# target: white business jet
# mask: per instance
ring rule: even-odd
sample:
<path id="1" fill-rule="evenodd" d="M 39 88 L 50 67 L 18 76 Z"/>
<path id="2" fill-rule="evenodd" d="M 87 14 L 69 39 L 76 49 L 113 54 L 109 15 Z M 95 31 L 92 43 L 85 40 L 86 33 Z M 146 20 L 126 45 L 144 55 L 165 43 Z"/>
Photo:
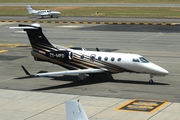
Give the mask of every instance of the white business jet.
<path id="1" fill-rule="evenodd" d="M 27 8 L 27 9 L 29 13 L 29 14 L 38 15 L 36 16 L 41 16 L 43 19 L 43 16 L 50 16 L 51 18 L 55 17 L 58 18 L 58 16 L 62 13 L 60 12 L 48 10 L 35 10 L 31 8 L 32 7 L 28 5 Z"/>
<path id="2" fill-rule="evenodd" d="M 28 37 L 30 42 L 32 46 L 32 50 L 31 53 L 34 58 L 34 60 L 39 61 L 44 61 L 56 64 L 68 69 L 70 69 L 66 71 L 62 71 L 43 73 L 34 74 L 34 75 L 30 74 L 22 65 L 22 67 L 26 74 L 29 75 L 38 77 L 45 76 L 53 76 L 70 75 L 74 74 L 78 75 L 78 80 L 83 80 L 87 75 L 90 77 L 94 77 L 95 75 L 102 74 L 112 74 L 125 72 L 134 73 L 145 74 L 149 74 L 150 78 L 149 83 L 153 83 L 153 76 L 163 76 L 168 75 L 169 72 L 163 68 L 149 61 L 145 58 L 142 56 L 137 54 L 121 53 L 106 52 L 102 52 L 97 49 L 97 51 L 88 51 L 83 49 L 83 50 L 79 49 L 79 50 L 71 48 L 68 48 L 50 43 L 47 38 L 46 38 L 42 32 L 42 27 L 41 29 L 40 25 L 35 23 L 36 24 L 28 25 L 24 25 L 20 24 L 19 27 L 9 27 L 12 29 L 18 28 L 22 29 L 27 32 Z"/>

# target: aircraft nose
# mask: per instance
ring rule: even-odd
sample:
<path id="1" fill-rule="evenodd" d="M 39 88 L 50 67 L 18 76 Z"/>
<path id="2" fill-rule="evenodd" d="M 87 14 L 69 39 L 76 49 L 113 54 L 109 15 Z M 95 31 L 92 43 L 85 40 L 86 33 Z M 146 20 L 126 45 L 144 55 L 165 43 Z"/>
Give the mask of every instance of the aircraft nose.
<path id="1" fill-rule="evenodd" d="M 158 70 L 158 72 L 164 75 L 168 75 L 169 73 L 167 70 L 161 67 L 159 67 Z"/>
<path id="2" fill-rule="evenodd" d="M 156 72 L 161 75 L 168 75 L 169 73 L 167 70 L 159 66 L 154 64 L 155 68 L 154 66 Z"/>
<path id="3" fill-rule="evenodd" d="M 147 63 L 145 68 L 147 69 L 143 69 L 148 73 L 150 73 L 156 75 L 160 75 L 164 76 L 169 74 L 169 72 L 165 69 L 153 63 L 149 63 L 148 65 Z"/>

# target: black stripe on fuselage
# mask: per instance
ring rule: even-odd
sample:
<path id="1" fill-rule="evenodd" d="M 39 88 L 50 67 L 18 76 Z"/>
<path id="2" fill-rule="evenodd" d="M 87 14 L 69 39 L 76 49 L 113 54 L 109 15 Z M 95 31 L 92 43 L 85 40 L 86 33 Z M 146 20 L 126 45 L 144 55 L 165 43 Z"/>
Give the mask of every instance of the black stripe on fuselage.
<path id="1" fill-rule="evenodd" d="M 81 53 L 81 55 L 77 54 L 76 53 L 76 58 L 73 59 L 77 59 L 77 62 L 79 62 L 83 64 L 85 64 L 93 68 L 104 68 L 109 69 L 107 70 L 113 73 L 124 72 L 126 71 L 129 72 L 136 72 L 128 69 L 123 68 L 119 66 L 114 65 L 110 63 L 104 61 L 100 61 L 97 59 L 94 60 L 96 61 L 90 61 L 90 56 L 88 56 Z M 82 59 L 80 58 L 82 54 L 83 55 L 84 55 L 84 59 Z"/>

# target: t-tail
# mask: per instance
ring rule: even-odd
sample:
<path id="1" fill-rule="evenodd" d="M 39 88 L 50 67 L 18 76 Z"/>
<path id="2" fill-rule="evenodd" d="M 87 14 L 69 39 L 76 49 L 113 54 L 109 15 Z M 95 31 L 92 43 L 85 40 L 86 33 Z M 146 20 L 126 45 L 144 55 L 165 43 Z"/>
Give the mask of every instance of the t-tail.
<path id="1" fill-rule="evenodd" d="M 36 13 L 36 10 L 32 9 L 30 5 L 29 6 L 28 4 L 27 9 L 30 15 L 31 14 Z"/>
<path id="2" fill-rule="evenodd" d="M 58 51 L 58 49 L 51 44 L 42 32 L 42 29 L 39 24 L 33 23 L 35 24 L 29 25 L 19 24 L 19 27 L 9 27 L 12 29 L 18 29 L 16 28 L 23 29 L 27 33 L 30 43 L 32 47 L 32 51 L 31 53 L 33 57 L 34 55 L 34 59 L 38 61 L 48 61 L 48 56 L 49 58 L 50 54 Z"/>
<path id="3" fill-rule="evenodd" d="M 67 101 L 65 102 L 66 106 L 66 120 L 88 120 L 88 118 L 84 110 L 83 109 L 83 108 L 80 102 L 79 103 L 79 99 L 78 101 Z"/>

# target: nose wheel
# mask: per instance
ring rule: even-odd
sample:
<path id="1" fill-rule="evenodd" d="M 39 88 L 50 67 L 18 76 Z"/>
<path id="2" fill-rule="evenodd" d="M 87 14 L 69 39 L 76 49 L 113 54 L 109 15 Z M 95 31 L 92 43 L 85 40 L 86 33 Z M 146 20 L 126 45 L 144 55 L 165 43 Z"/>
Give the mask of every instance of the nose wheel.
<path id="1" fill-rule="evenodd" d="M 153 78 L 153 76 L 151 74 L 150 77 L 149 83 L 152 84 L 154 83 Z"/>

